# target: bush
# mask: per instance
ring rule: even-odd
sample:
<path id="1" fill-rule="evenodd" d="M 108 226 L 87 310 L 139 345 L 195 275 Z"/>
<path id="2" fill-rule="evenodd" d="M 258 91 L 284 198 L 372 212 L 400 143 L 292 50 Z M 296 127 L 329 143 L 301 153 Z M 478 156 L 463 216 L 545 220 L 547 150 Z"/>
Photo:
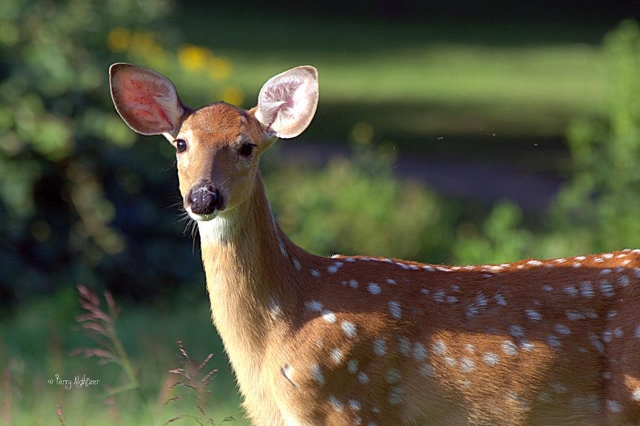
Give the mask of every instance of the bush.
<path id="1" fill-rule="evenodd" d="M 48 1 L 6 0 L 0 3 L 0 217 L 0 301 L 23 300 L 34 294 L 45 293 L 80 282 L 127 294 L 138 300 L 153 300 L 154 295 L 170 292 L 180 283 L 203 280 L 198 258 L 192 254 L 192 246 L 172 220 L 176 213 L 166 208 L 179 200 L 172 168 L 173 152 L 166 143 L 143 142 L 135 145 L 136 135 L 124 125 L 114 111 L 108 94 L 107 71 L 110 62 L 127 60 L 169 71 L 181 67 L 188 95 L 225 95 L 228 101 L 241 102 L 242 93 L 221 83 L 231 71 L 229 62 L 198 46 L 179 46 L 179 34 L 164 23 L 172 8 L 170 0 L 86 0 Z M 194 89 L 193 76 L 206 71 L 207 78 L 198 80 L 198 90 Z M 163 35 L 150 31 L 151 26 L 163 28 Z M 199 69 L 197 57 L 204 58 L 206 67 Z"/>
<path id="2" fill-rule="evenodd" d="M 607 60 L 610 84 L 608 116 L 605 122 L 583 119 L 574 121 L 566 133 L 572 160 L 572 175 L 570 181 L 561 191 L 538 237 L 522 229 L 522 218 L 518 207 L 509 203 L 496 206 L 480 233 L 463 236 L 454 249 L 459 262 L 504 262 L 526 257 L 556 257 L 579 253 L 603 252 L 637 246 L 640 239 L 640 222 L 637 218 L 640 211 L 640 168 L 637 164 L 640 153 L 640 29 L 637 22 L 627 20 L 606 36 L 603 47 Z"/>
<path id="3" fill-rule="evenodd" d="M 392 176 L 392 160 L 383 156 L 370 145 L 356 146 L 351 160 L 335 157 L 322 171 L 315 171 L 294 169 L 279 170 L 266 176 L 266 184 L 274 210 L 284 231 L 299 245 L 317 254 L 328 255 L 336 253 L 355 254 L 435 261 L 443 261 L 447 258 L 450 236 L 447 231 L 452 229 L 455 216 L 452 209 L 447 209 L 440 198 L 420 183 L 413 181 L 402 181 Z"/>
<path id="4" fill-rule="evenodd" d="M 610 86 L 610 92 L 607 122 L 602 123 L 583 120 L 577 121 L 569 128 L 568 135 L 574 171 L 572 181 L 561 194 L 555 214 L 556 228 L 566 230 L 568 235 L 575 234 L 586 251 L 606 251 L 623 248 L 630 245 L 637 245 L 640 240 L 640 223 L 637 219 L 640 209 L 640 168 L 637 163 L 640 156 L 640 29 L 635 21 L 625 21 L 607 36 L 604 43 L 604 52 L 607 58 Z"/>

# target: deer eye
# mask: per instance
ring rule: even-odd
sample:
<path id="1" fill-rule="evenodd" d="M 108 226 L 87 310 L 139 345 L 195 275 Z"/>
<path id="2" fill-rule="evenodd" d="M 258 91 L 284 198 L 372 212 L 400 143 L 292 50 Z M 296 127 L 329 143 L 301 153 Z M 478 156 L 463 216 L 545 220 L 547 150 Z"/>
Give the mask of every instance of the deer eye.
<path id="1" fill-rule="evenodd" d="M 187 149 L 187 144 L 186 140 L 182 139 L 177 139 L 173 142 L 175 142 L 176 149 L 178 153 L 182 153 L 186 151 Z"/>
<path id="2" fill-rule="evenodd" d="M 238 153 L 242 156 L 247 158 L 252 156 L 254 150 L 257 146 L 256 144 L 250 143 L 244 143 L 240 148 Z"/>

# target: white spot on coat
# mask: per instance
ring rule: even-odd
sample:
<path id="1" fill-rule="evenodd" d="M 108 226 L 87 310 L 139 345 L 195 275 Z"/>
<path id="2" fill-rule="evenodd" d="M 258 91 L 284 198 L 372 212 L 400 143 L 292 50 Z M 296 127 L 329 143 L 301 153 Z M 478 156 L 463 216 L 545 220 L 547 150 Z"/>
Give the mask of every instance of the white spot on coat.
<path id="1" fill-rule="evenodd" d="M 579 293 L 578 289 L 575 287 L 570 285 L 563 287 L 563 291 L 569 295 L 573 297 L 578 297 Z"/>
<path id="2" fill-rule="evenodd" d="M 494 295 L 494 299 L 496 303 L 497 304 L 501 306 L 506 306 L 507 304 L 505 297 L 500 293 L 498 293 Z"/>
<path id="3" fill-rule="evenodd" d="M 401 319 L 402 315 L 402 309 L 400 303 L 396 301 L 389 301 L 388 303 L 389 311 L 390 315 L 395 319 Z"/>
<path id="4" fill-rule="evenodd" d="M 368 290 L 371 294 L 376 295 L 380 294 L 381 293 L 381 289 L 379 285 L 375 283 L 369 283 L 367 287 Z"/>
<path id="5" fill-rule="evenodd" d="M 399 346 L 399 352 L 406 356 L 410 356 L 411 344 L 409 339 L 405 336 L 401 336 L 398 338 Z"/>
<path id="6" fill-rule="evenodd" d="M 495 353 L 491 352 L 487 352 L 483 354 L 482 358 L 484 363 L 489 366 L 493 366 L 497 365 L 499 361 L 499 356 Z"/>
<path id="7" fill-rule="evenodd" d="M 331 323 L 335 323 L 337 319 L 337 317 L 335 313 L 331 311 L 327 310 L 323 310 L 325 311 L 322 311 L 322 317 L 326 322 Z"/>
<path id="8" fill-rule="evenodd" d="M 435 376 L 435 371 L 434 367 L 430 364 L 428 363 L 424 363 L 426 364 L 421 365 L 419 369 L 419 372 L 421 376 L 430 378 Z"/>
<path id="9" fill-rule="evenodd" d="M 607 408 L 610 412 L 615 413 L 619 413 L 622 411 L 622 407 L 620 403 L 616 401 L 612 400 L 607 400 L 606 402 Z"/>
<path id="10" fill-rule="evenodd" d="M 580 289 L 579 290 L 581 295 L 586 298 L 593 298 L 595 295 L 595 293 L 593 285 L 590 281 L 585 281 L 580 285 Z"/>
<path id="11" fill-rule="evenodd" d="M 588 335 L 589 340 L 594 347 L 598 352 L 598 353 L 603 354 L 605 353 L 605 347 L 596 333 L 592 332 L 589 332 Z"/>
<path id="12" fill-rule="evenodd" d="M 549 335 L 546 340 L 549 346 L 556 349 L 560 348 L 562 345 L 558 337 L 554 335 Z"/>
<path id="13" fill-rule="evenodd" d="M 305 307 L 310 310 L 316 312 L 318 312 L 322 311 L 323 307 L 322 303 L 316 300 L 310 300 L 312 301 L 305 302 Z"/>
<path id="14" fill-rule="evenodd" d="M 475 369 L 475 362 L 471 359 L 466 357 L 462 357 L 460 360 L 460 370 L 465 373 L 473 372 Z"/>
<path id="15" fill-rule="evenodd" d="M 329 402 L 330 402 L 335 411 L 339 412 L 343 412 L 344 406 L 335 396 L 331 395 L 329 398 Z"/>
<path id="16" fill-rule="evenodd" d="M 386 344 L 386 340 L 382 338 L 376 338 L 373 343 L 373 349 L 375 354 L 381 356 L 385 355 L 387 349 Z"/>
<path id="17" fill-rule="evenodd" d="M 361 405 L 358 401 L 353 399 L 349 399 L 348 402 L 349 407 L 356 411 L 360 411 L 361 409 Z"/>
<path id="18" fill-rule="evenodd" d="M 334 363 L 336 364 L 340 364 L 343 358 L 343 352 L 339 349 L 334 349 L 330 352 L 330 356 Z"/>
<path id="19" fill-rule="evenodd" d="M 343 266 L 343 263 L 338 261 L 339 262 L 336 262 L 332 265 L 327 268 L 328 272 L 332 274 L 336 274 L 339 269 L 339 268 Z"/>
<path id="20" fill-rule="evenodd" d="M 359 372 L 357 377 L 358 381 L 362 384 L 366 384 L 369 382 L 369 378 L 367 374 L 363 372 Z"/>
<path id="21" fill-rule="evenodd" d="M 414 346 L 413 351 L 413 356 L 416 360 L 421 361 L 427 358 L 428 354 L 426 349 L 424 345 L 420 343 L 416 343 Z"/>
<path id="22" fill-rule="evenodd" d="M 445 343 L 441 340 L 435 340 L 431 345 L 431 349 L 435 355 L 439 356 L 443 356 L 446 352 L 447 351 L 447 347 Z"/>
<path id="23" fill-rule="evenodd" d="M 626 287 L 630 284 L 630 280 L 627 275 L 623 275 L 619 277 L 617 281 L 619 286 L 622 287 Z"/>
<path id="24" fill-rule="evenodd" d="M 341 327 L 343 331 L 347 337 L 352 338 L 356 336 L 357 332 L 356 325 L 351 322 L 347 321 L 343 321 L 341 324 Z"/>
<path id="25" fill-rule="evenodd" d="M 567 318 L 571 321 L 575 321 L 579 320 L 584 319 L 586 318 L 584 314 L 578 312 L 570 311 L 566 311 L 565 313 Z"/>
<path id="26" fill-rule="evenodd" d="M 507 340 L 502 342 L 501 347 L 502 351 L 507 355 L 514 356 L 518 354 L 518 350 L 516 344 L 509 340 Z"/>
<path id="27" fill-rule="evenodd" d="M 602 281 L 599 286 L 600 286 L 600 290 L 603 295 L 604 296 L 609 298 L 615 296 L 615 291 L 612 284 L 610 282 L 606 281 Z"/>
<path id="28" fill-rule="evenodd" d="M 386 381 L 391 384 L 399 382 L 402 378 L 402 376 L 400 372 L 397 368 L 392 368 L 387 371 L 387 372 L 385 376 Z"/>
<path id="29" fill-rule="evenodd" d="M 531 352 L 534 348 L 534 343 L 533 343 L 526 339 L 522 339 L 520 343 L 520 348 L 524 350 L 524 351 Z"/>
<path id="30" fill-rule="evenodd" d="M 401 386 L 397 386 L 390 389 L 388 400 L 389 404 L 393 406 L 400 404 L 403 400 L 404 390 Z"/>
<path id="31" fill-rule="evenodd" d="M 269 302 L 269 308 L 271 316 L 275 319 L 281 318 L 284 314 L 282 308 L 278 302 L 275 298 L 272 298 Z"/>
<path id="32" fill-rule="evenodd" d="M 301 271 L 301 264 L 299 260 L 297 258 L 293 257 L 292 258 L 292 262 L 297 271 Z"/>
<path id="33" fill-rule="evenodd" d="M 313 379 L 320 384 L 324 384 L 325 382 L 324 377 L 321 370 L 319 365 L 316 363 L 312 363 L 310 367 L 311 373 Z"/>
<path id="34" fill-rule="evenodd" d="M 513 337 L 520 338 L 524 337 L 525 333 L 524 328 L 518 325 L 510 325 L 509 328 L 509 334 Z"/>
<path id="35" fill-rule="evenodd" d="M 530 310 L 525 310 L 525 313 L 529 320 L 539 322 L 537 321 L 541 321 L 542 317 L 542 315 L 538 312 L 534 310 L 532 310 L 528 309 Z"/>

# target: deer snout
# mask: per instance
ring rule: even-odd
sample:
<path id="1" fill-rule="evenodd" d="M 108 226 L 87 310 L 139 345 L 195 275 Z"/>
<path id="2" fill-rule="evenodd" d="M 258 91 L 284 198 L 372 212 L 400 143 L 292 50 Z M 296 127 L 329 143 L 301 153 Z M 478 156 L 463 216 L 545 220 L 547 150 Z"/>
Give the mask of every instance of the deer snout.
<path id="1" fill-rule="evenodd" d="M 206 216 L 211 215 L 217 211 L 215 210 L 222 210 L 223 206 L 222 199 L 220 192 L 211 181 L 203 180 L 191 188 L 185 199 L 186 208 L 189 213 L 193 215 L 198 215 L 198 219 L 202 220 L 204 215 L 206 221 Z"/>

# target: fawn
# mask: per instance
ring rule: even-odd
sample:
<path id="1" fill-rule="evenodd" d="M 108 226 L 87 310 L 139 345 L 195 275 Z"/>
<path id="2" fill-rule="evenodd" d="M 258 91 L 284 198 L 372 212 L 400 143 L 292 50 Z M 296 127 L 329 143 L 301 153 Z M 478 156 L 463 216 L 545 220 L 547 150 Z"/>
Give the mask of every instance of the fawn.
<path id="1" fill-rule="evenodd" d="M 247 111 L 219 101 L 195 111 L 182 103 L 172 82 L 154 71 L 120 62 L 110 67 L 111 94 L 118 113 L 133 130 L 144 135 L 162 134 L 175 146 L 180 190 L 187 213 L 198 225 L 213 321 L 222 338 L 241 391 L 248 416 L 255 425 L 580 425 L 640 425 L 640 250 L 627 250 L 597 255 L 480 266 L 439 266 L 385 258 L 337 255 L 327 258 L 310 254 L 290 241 L 279 227 L 271 211 L 258 166 L 260 156 L 279 138 L 293 138 L 305 130 L 314 116 L 318 99 L 317 70 L 310 66 L 295 67 L 266 81 L 259 94 L 257 106 Z"/>

